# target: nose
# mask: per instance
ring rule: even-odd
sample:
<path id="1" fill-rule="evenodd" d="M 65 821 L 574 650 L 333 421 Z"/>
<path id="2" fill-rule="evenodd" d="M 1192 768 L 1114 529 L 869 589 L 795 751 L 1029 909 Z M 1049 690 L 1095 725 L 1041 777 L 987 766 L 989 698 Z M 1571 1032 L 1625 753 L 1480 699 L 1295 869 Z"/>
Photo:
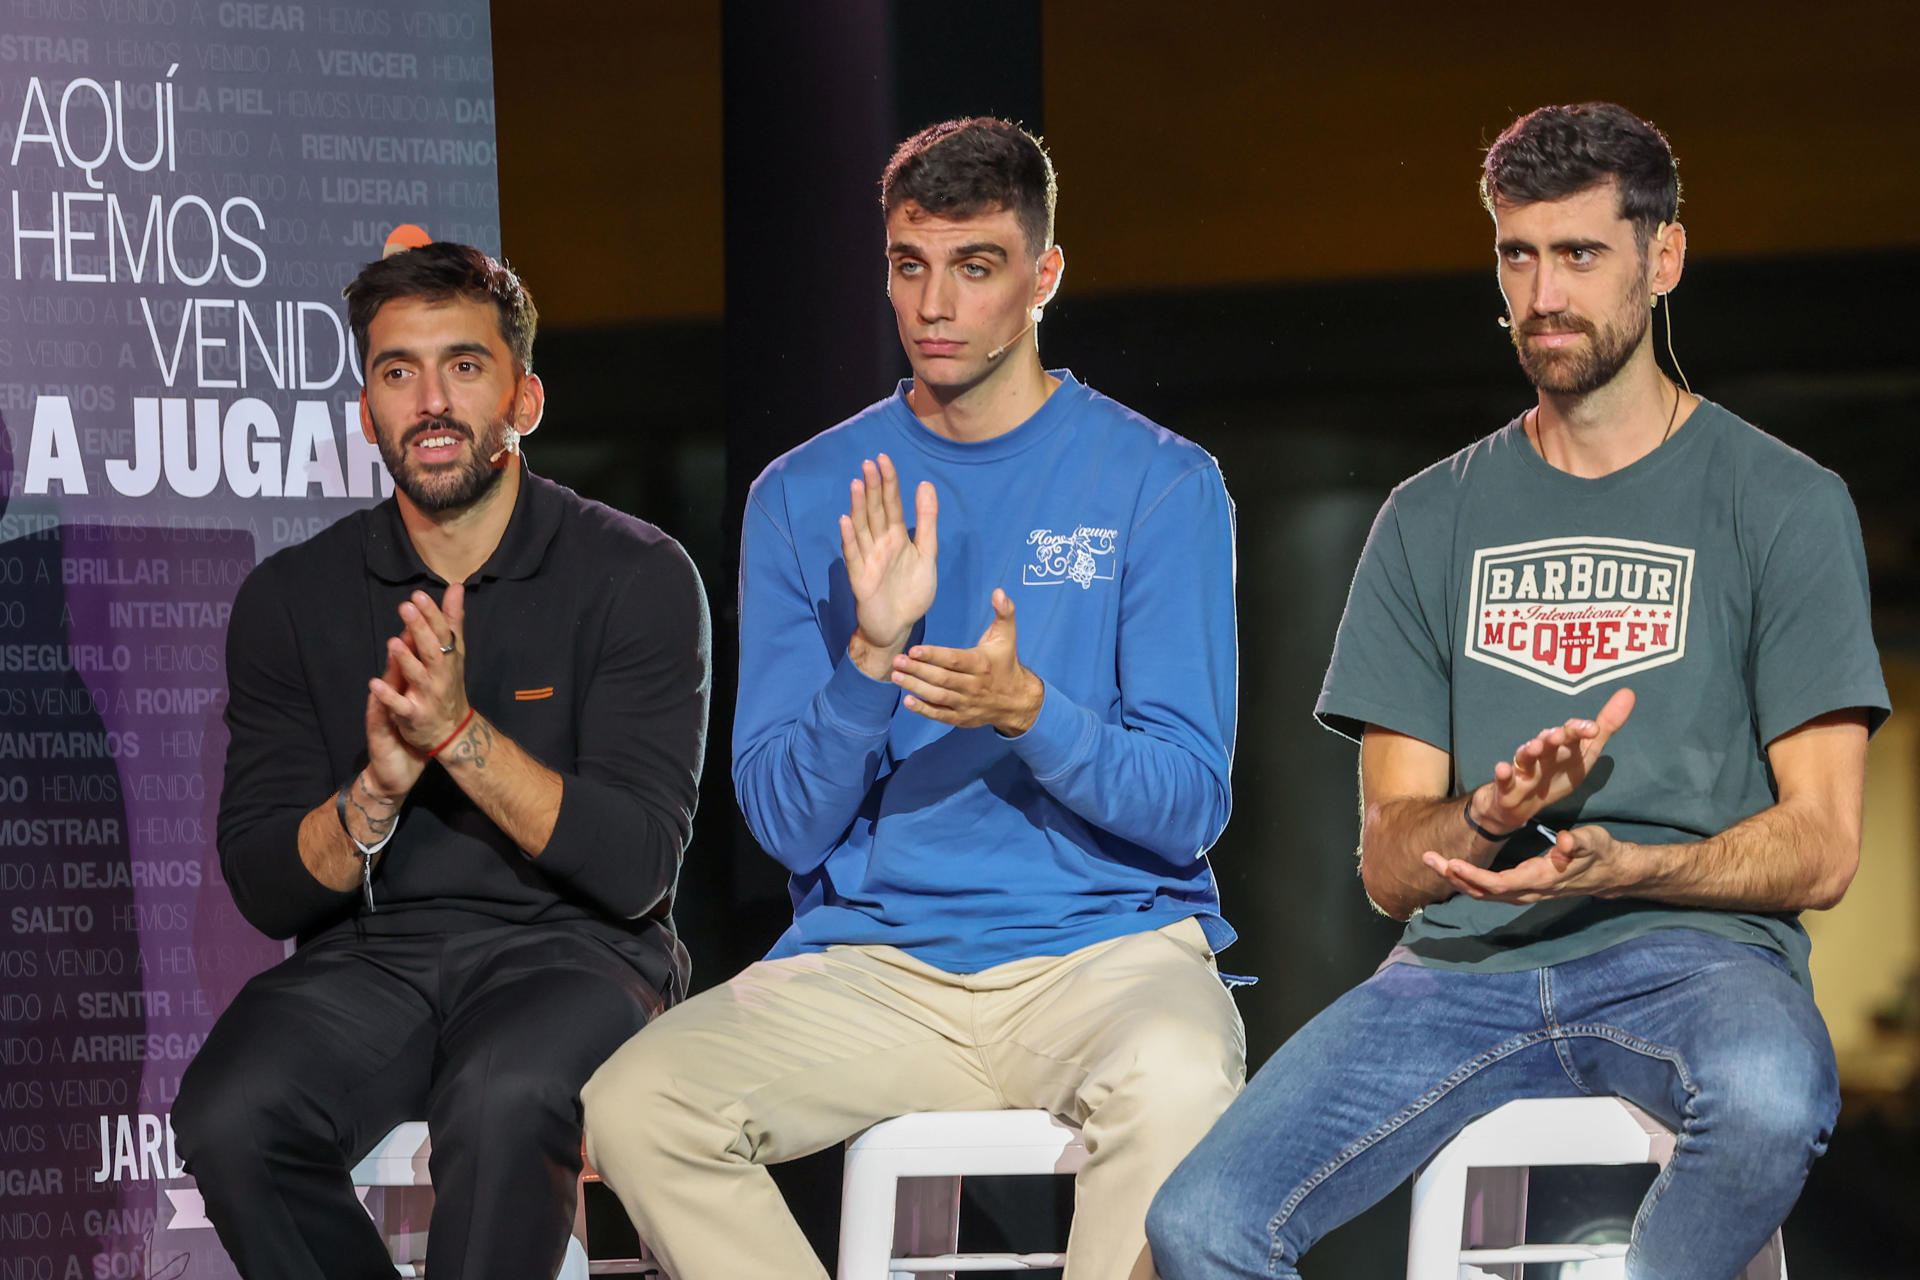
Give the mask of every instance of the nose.
<path id="1" fill-rule="evenodd" d="M 417 411 L 422 418 L 441 417 L 450 408 L 445 381 L 439 370 L 430 367 L 423 370 L 414 384 L 418 398 Z"/>
<path id="2" fill-rule="evenodd" d="M 1533 275 L 1530 305 L 1534 315 L 1552 315 L 1565 311 L 1568 304 L 1567 294 L 1556 263 L 1548 258 L 1539 263 Z"/>
<path id="3" fill-rule="evenodd" d="M 928 277 L 917 301 L 917 311 L 922 322 L 929 324 L 952 318 L 955 293 L 955 284 L 947 272 L 935 270 L 927 273 Z"/>

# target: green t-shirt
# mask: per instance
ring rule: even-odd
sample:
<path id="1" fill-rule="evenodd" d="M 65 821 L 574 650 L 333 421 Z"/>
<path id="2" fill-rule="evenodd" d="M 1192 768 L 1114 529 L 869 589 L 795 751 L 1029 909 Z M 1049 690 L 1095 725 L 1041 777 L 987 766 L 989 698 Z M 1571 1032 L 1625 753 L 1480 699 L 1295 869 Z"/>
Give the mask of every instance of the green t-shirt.
<path id="1" fill-rule="evenodd" d="M 1554 829 L 1598 823 L 1625 841 L 1683 843 L 1716 834 L 1776 802 L 1764 745 L 1822 713 L 1861 706 L 1876 729 L 1890 707 L 1871 633 L 1867 574 L 1856 514 L 1840 478 L 1711 402 L 1703 402 L 1670 440 L 1633 464 L 1598 479 L 1574 478 L 1543 461 L 1516 421 L 1396 487 L 1377 517 L 1357 569 L 1315 714 L 1331 729 L 1357 739 L 1368 723 L 1415 737 L 1451 753 L 1457 795 L 1490 780 L 1495 764 L 1544 727 L 1595 714 L 1618 687 L 1633 688 L 1637 706 L 1581 789 L 1539 816 Z M 1642 900 L 1577 898 L 1514 906 L 1456 895 L 1414 915 L 1393 958 L 1434 967 L 1507 971 L 1563 962 L 1660 928 L 1687 927 L 1775 949 L 1806 982 L 1808 941 L 1796 915 L 1676 908 Z M 1510 840 L 1494 864 L 1502 868 L 1544 851 L 1546 840 L 1529 832 Z"/>

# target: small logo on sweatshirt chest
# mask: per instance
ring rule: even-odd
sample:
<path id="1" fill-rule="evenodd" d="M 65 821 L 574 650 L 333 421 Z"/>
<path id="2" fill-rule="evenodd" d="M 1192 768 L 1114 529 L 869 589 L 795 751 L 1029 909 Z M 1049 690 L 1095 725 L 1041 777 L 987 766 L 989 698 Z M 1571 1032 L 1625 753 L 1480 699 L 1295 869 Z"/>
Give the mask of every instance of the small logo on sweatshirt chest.
<path id="1" fill-rule="evenodd" d="M 1022 567 L 1022 583 L 1028 586 L 1048 586 L 1072 583 L 1087 591 L 1095 581 L 1112 581 L 1115 576 L 1117 530 L 1080 524 L 1069 532 L 1056 532 L 1050 528 L 1033 529 L 1026 540 L 1031 554 Z"/>

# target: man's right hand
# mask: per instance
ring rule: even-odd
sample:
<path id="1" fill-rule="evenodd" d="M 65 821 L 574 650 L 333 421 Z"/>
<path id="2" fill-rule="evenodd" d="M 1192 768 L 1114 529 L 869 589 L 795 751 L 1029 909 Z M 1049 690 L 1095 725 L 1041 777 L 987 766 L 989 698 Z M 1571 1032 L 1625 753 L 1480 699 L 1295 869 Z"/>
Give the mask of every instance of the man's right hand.
<path id="1" fill-rule="evenodd" d="M 1474 819 L 1482 825 L 1505 832 L 1525 825 L 1546 807 L 1566 797 L 1582 785 L 1613 734 L 1625 724 L 1636 702 L 1632 690 L 1623 688 L 1614 693 L 1593 720 L 1575 719 L 1542 731 L 1517 749 L 1512 761 L 1496 764 L 1493 780 L 1471 798 Z"/>
<path id="2" fill-rule="evenodd" d="M 365 726 L 369 763 L 361 778 L 374 799 L 391 800 L 396 804 L 408 794 L 424 771 L 426 760 L 412 749 L 400 736 L 388 709 L 369 691 L 365 715 Z M 390 654 L 388 667 L 382 677 L 391 687 L 404 690 L 407 683 L 396 658 Z"/>
<path id="3" fill-rule="evenodd" d="M 890 680 L 892 659 L 904 650 L 914 625 L 923 617 L 933 601 L 937 585 L 937 497 L 931 483 L 922 481 L 916 489 L 916 525 L 912 538 L 908 535 L 896 470 L 890 458 L 882 452 L 876 462 L 863 460 L 861 477 L 851 481 L 849 514 L 839 519 L 844 557 L 857 608 L 857 627 L 849 645 L 849 656 L 874 680 Z"/>
<path id="4" fill-rule="evenodd" d="M 329 796 L 302 818 L 297 841 L 301 861 L 316 881 L 337 892 L 354 891 L 364 875 L 361 859 L 352 841 L 365 846 L 380 845 L 392 832 L 406 797 L 425 769 L 426 760 L 409 749 L 399 735 L 387 710 L 369 691 L 364 721 L 370 762 L 347 783 L 345 810 L 346 830 L 342 832 L 335 796 Z M 406 686 L 396 659 L 390 657 L 384 680 Z"/>

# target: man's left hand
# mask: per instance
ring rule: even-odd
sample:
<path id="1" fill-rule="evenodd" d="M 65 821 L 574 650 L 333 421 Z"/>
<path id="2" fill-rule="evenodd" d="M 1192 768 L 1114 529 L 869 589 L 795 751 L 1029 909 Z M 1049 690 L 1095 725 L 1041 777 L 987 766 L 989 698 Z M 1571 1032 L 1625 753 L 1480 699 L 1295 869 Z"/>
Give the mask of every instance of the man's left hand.
<path id="1" fill-rule="evenodd" d="M 1589 825 L 1560 832 L 1554 845 L 1540 855 L 1498 872 L 1428 850 L 1422 860 L 1460 891 L 1477 899 L 1522 904 L 1572 896 L 1619 897 L 1638 882 L 1643 846 L 1616 840 L 1603 826 Z"/>
<path id="2" fill-rule="evenodd" d="M 378 677 L 369 682 L 369 689 L 390 714 L 396 730 L 411 748 L 424 755 L 444 745 L 464 720 L 469 708 L 464 686 L 464 585 L 450 584 L 439 606 L 422 590 L 398 607 L 403 624 L 402 634 L 388 640 L 388 657 L 404 678 L 404 692 Z"/>
<path id="3" fill-rule="evenodd" d="M 963 728 L 990 726 L 1010 737 L 1027 732 L 1038 715 L 1044 696 L 1044 685 L 1018 658 L 1013 603 L 1004 591 L 996 588 L 992 601 L 995 616 L 974 647 L 965 650 L 918 644 L 894 659 L 892 679 L 907 695 L 903 700 L 907 709 L 930 719 Z"/>

